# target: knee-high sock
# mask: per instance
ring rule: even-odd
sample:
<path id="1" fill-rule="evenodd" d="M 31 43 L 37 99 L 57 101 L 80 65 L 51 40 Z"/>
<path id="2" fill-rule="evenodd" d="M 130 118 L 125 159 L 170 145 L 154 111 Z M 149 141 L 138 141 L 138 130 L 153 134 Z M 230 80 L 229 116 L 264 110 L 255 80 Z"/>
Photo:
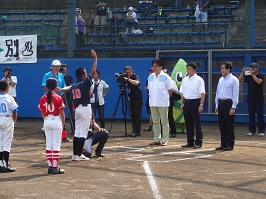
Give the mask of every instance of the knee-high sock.
<path id="1" fill-rule="evenodd" d="M 74 137 L 73 142 L 73 155 L 77 155 L 78 142 L 79 138 L 78 137 Z"/>
<path id="2" fill-rule="evenodd" d="M 58 166 L 59 159 L 60 153 L 60 151 L 54 150 L 53 150 L 52 154 L 53 152 L 53 167 L 57 168 Z"/>
<path id="3" fill-rule="evenodd" d="M 46 150 L 46 157 L 48 165 L 48 166 L 52 167 L 53 158 L 52 154 L 53 156 L 52 151 L 53 150 Z"/>
<path id="4" fill-rule="evenodd" d="M 85 138 L 79 138 L 78 142 L 77 155 L 80 156 L 82 152 L 83 146 L 84 148 Z"/>
<path id="5" fill-rule="evenodd" d="M 8 166 L 9 156 L 9 152 L 5 151 L 3 151 L 3 163 L 4 167 L 7 167 Z"/>

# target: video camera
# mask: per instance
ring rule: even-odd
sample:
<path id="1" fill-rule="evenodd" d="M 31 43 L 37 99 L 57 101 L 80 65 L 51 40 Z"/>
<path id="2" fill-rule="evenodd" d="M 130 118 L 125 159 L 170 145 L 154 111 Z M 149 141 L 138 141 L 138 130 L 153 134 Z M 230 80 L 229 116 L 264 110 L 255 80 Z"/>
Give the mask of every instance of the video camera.
<path id="1" fill-rule="evenodd" d="M 114 74 L 116 78 L 116 82 L 122 84 L 120 85 L 125 85 L 126 83 L 125 79 L 123 78 L 128 76 L 127 75 L 125 72 L 119 72 L 121 73 L 116 73 Z"/>

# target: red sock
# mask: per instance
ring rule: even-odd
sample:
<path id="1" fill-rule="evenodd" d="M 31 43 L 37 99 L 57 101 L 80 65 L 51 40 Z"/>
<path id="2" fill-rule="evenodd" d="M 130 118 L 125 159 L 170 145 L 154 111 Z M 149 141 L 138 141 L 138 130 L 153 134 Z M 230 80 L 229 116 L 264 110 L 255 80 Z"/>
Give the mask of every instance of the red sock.
<path id="1" fill-rule="evenodd" d="M 52 166 L 52 162 L 53 160 L 52 155 L 52 151 L 50 150 L 46 150 L 46 157 L 48 165 L 48 166 Z"/>

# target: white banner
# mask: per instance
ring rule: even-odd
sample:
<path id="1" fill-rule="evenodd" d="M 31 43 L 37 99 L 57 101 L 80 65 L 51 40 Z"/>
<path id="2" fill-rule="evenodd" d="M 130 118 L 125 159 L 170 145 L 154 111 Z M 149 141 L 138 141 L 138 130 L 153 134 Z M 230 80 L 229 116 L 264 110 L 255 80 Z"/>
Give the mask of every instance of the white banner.
<path id="1" fill-rule="evenodd" d="M 37 35 L 19 35 L 17 36 L 0 36 L 0 64 L 19 63 L 36 63 L 37 61 Z"/>

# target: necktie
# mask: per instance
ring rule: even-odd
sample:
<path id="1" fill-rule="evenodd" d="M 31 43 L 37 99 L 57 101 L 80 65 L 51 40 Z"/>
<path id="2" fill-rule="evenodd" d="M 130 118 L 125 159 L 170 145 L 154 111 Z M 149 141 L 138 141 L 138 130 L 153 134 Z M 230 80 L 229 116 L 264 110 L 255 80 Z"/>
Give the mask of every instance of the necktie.
<path id="1" fill-rule="evenodd" d="M 93 95 L 94 93 L 95 103 L 99 102 L 98 101 L 98 91 L 97 90 L 99 83 L 97 85 L 95 82 L 94 86 Z"/>

